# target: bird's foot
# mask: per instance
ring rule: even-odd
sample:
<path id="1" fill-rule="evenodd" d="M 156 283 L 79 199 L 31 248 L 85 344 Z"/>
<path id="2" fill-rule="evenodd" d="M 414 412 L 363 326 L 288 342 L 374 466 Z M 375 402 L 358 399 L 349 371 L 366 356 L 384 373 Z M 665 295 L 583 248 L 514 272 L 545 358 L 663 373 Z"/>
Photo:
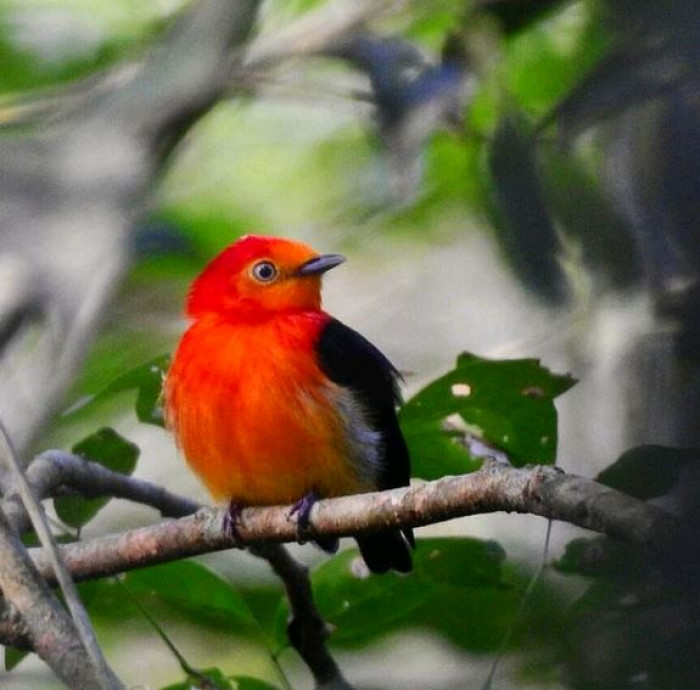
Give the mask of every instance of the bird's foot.
<path id="1" fill-rule="evenodd" d="M 289 518 L 297 515 L 297 542 L 301 544 L 311 540 L 321 549 L 326 552 L 333 554 L 338 550 L 339 542 L 336 537 L 328 536 L 318 536 L 312 537 L 310 533 L 310 514 L 313 507 L 320 497 L 317 492 L 312 490 L 306 494 L 293 505 L 289 514 Z"/>
<path id="2" fill-rule="evenodd" d="M 316 491 L 312 490 L 300 498 L 292 507 L 289 513 L 289 519 L 296 515 L 297 531 L 297 540 L 300 544 L 309 540 L 310 514 L 314 504 L 320 499 L 319 495 Z"/>
<path id="3" fill-rule="evenodd" d="M 223 532 L 234 541 L 234 548 L 245 548 L 246 544 L 245 540 L 240 533 L 239 526 L 241 523 L 241 516 L 243 505 L 239 502 L 232 499 L 229 503 L 228 509 L 225 514 L 223 520 Z"/>
<path id="4" fill-rule="evenodd" d="M 313 507 L 320 497 L 316 491 L 312 490 L 300 498 L 292 507 L 289 513 L 289 519 L 296 515 L 297 533 L 297 542 L 304 543 L 310 539 L 310 514 Z"/>

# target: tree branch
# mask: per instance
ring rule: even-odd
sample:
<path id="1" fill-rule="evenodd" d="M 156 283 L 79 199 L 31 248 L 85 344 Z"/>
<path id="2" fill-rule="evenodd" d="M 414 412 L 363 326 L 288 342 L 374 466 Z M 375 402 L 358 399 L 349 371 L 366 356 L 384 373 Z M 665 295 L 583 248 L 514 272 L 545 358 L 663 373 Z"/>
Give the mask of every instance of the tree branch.
<path id="1" fill-rule="evenodd" d="M 281 30 L 261 35 L 251 43 L 244 65 L 246 70 L 253 71 L 271 67 L 287 59 L 301 57 L 320 52 L 329 44 L 370 21 L 390 12 L 403 4 L 402 0 L 356 0 L 352 3 L 329 3 L 307 13 Z"/>
<path id="2" fill-rule="evenodd" d="M 389 527 L 424 525 L 456 517 L 498 511 L 529 513 L 565 521 L 621 538 L 654 551 L 673 542 L 683 527 L 667 512 L 585 478 L 568 475 L 553 467 L 515 468 L 504 462 L 487 461 L 482 469 L 471 474 L 418 483 L 403 489 L 319 501 L 311 511 L 311 535 L 347 536 Z M 236 546 L 222 529 L 223 511 L 204 507 L 194 515 L 146 527 L 60 547 L 67 566 L 75 579 L 88 579 Z M 250 552 L 266 559 L 284 584 L 293 614 L 288 627 L 290 641 L 311 669 L 319 688 L 350 689 L 326 647 L 327 630 L 313 601 L 307 568 L 294 561 L 278 542 L 296 540 L 296 524 L 289 519 L 289 507 L 245 508 L 238 528 L 242 538 L 250 542 Z M 119 474 L 70 454 L 52 451 L 35 458 L 28 471 L 35 491 L 46 497 L 65 486 L 92 496 L 106 493 L 149 505 L 168 515 L 181 516 L 197 509 L 197 504 L 151 484 Z M 39 571 L 50 580 L 52 573 L 41 549 L 30 550 Z M 22 639 L 19 631 L 5 624 L 11 639 Z M 4 503 L 12 505 L 12 496 Z"/>
<path id="3" fill-rule="evenodd" d="M 4 600 L 0 600 L 0 644 L 7 646 L 11 646 L 21 650 L 32 650 L 31 638 L 27 627 L 17 609 Z"/>
<path id="4" fill-rule="evenodd" d="M 251 31 L 262 0 L 198 0 L 172 26 L 165 40 L 158 44 L 124 88 L 117 89 L 95 103 L 95 113 L 101 129 L 106 119 L 142 141 L 161 159 L 170 152 L 187 130 L 223 96 L 228 86 L 231 64 L 238 65 L 240 51 Z"/>
<path id="5" fill-rule="evenodd" d="M 105 496 L 126 499 L 155 508 L 165 517 L 182 517 L 196 512 L 201 506 L 194 501 L 171 493 L 161 486 L 116 472 L 112 471 L 97 463 L 63 451 L 51 450 L 36 457 L 27 468 L 26 476 L 34 494 L 42 499 L 54 496 L 63 488 L 76 491 L 86 498 Z M 1 505 L 9 521 L 20 534 L 31 526 L 18 493 L 12 493 L 7 495 Z"/>
<path id="6" fill-rule="evenodd" d="M 85 670 L 86 679 L 92 674 L 102 690 L 118 690 L 124 687 L 108 665 L 97 642 L 96 636 L 73 581 L 58 553 L 55 541 L 39 501 L 32 492 L 10 438 L 0 420 L 0 458 L 9 470 L 24 507 L 29 515 L 35 531 L 39 538 L 72 617 L 75 631 L 90 664 L 90 668 Z M 44 606 L 55 610 L 58 603 L 53 598 L 52 594 L 44 588 L 35 587 L 36 576 L 26 582 L 33 590 L 34 597 L 38 600 L 44 599 Z M 31 569 L 25 548 L 16 548 L 12 555 L 18 565 L 23 563 Z M 19 544 L 19 540 L 10 540 L 6 534 L 6 552 Z M 36 635 L 38 631 L 32 629 L 32 623 L 28 621 L 27 626 L 30 633 Z M 10 602 L 14 603 L 12 599 L 3 587 L 3 591 Z M 4 525 L 11 529 L 8 522 L 4 521 Z"/>
<path id="7" fill-rule="evenodd" d="M 625 540 L 654 552 L 667 546 L 682 530 L 682 525 L 666 511 L 585 478 L 566 474 L 553 467 L 514 468 L 503 463 L 491 462 L 475 473 L 415 484 L 404 488 L 319 501 L 312 509 L 309 536 L 352 536 L 388 528 L 417 527 L 458 517 L 502 511 L 534 514 L 563 521 Z M 234 547 L 235 543 L 222 529 L 224 510 L 204 508 L 192 516 L 59 547 L 69 569 L 76 579 L 95 578 L 176 559 Z M 289 516 L 289 507 L 244 508 L 238 527 L 239 536 L 246 542 L 292 542 L 297 540 L 296 524 Z M 31 554 L 41 572 L 50 579 L 51 573 L 41 549 L 32 549 Z"/>
<path id="8" fill-rule="evenodd" d="M 178 517 L 192 514 L 200 507 L 196 502 L 173 494 L 159 486 L 109 470 L 98 464 L 68 453 L 54 450 L 46 452 L 34 459 L 27 469 L 27 477 L 35 494 L 45 498 L 56 494 L 62 489 L 76 490 L 87 498 L 105 495 L 127 499 L 156 508 L 165 516 Z M 318 687 L 330 690 L 351 690 L 326 646 L 327 630 L 313 600 L 308 569 L 291 557 L 282 545 L 260 544 L 250 548 L 253 554 L 267 560 L 284 584 L 293 614 L 289 627 L 290 642 L 297 650 L 310 668 Z M 6 622 L 0 621 L 0 641 L 14 646 L 27 647 L 30 643 L 23 627 L 17 627 L 17 622 L 8 613 Z M 16 530 L 29 528 L 30 521 L 17 493 L 8 496 L 3 505 Z"/>
<path id="9" fill-rule="evenodd" d="M 3 259 L 0 265 L 0 280 L 31 287 L 0 308 L 0 338 L 4 347 L 0 359 L 0 413 L 19 452 L 28 446 L 56 408 L 80 366 L 104 311 L 131 260 L 129 231 L 168 154 L 185 133 L 226 91 L 233 53 L 246 43 L 261 0 L 201 0 L 192 3 L 139 69 L 122 82 L 90 93 L 81 105 L 47 126 L 18 137 L 0 138 L 0 224 L 3 229 Z M 102 686 L 79 639 L 74 625 L 30 562 L 23 545 L 2 512 L 0 516 L 0 586 L 7 601 L 23 619 L 33 648 L 69 686 L 93 690 Z M 41 313 L 41 322 L 29 333 L 23 327 L 28 311 Z M 119 687 L 117 679 L 107 670 L 106 685 Z M 15 510 L 19 521 L 27 520 L 23 510 Z"/>
<path id="10" fill-rule="evenodd" d="M 284 584 L 291 611 L 291 617 L 287 625 L 288 638 L 312 672 L 318 688 L 330 690 L 352 690 L 327 648 L 326 641 L 329 636 L 329 631 L 314 602 L 308 568 L 298 562 L 281 546 L 273 544 L 258 544 L 250 546 L 251 553 L 267 560 L 275 573 Z"/>
<path id="11" fill-rule="evenodd" d="M 0 561 L 4 565 L 0 570 L 0 588 L 7 601 L 21 617 L 26 627 L 26 633 L 31 646 L 36 652 L 68 686 L 76 690 L 92 690 L 103 687 L 70 617 L 52 593 L 45 578 L 39 574 L 27 555 L 25 548 L 0 510 Z M 113 687 L 123 687 L 113 676 Z M 47 561 L 48 571 L 53 572 L 51 567 Z"/>
<path id="12" fill-rule="evenodd" d="M 79 369 L 101 317 L 131 261 L 130 231 L 167 157 L 186 131 L 227 93 L 234 56 L 245 45 L 261 0 L 201 0 L 191 3 L 142 64 L 113 81 L 92 90 L 61 117 L 21 137 L 0 137 L 0 225 L 3 229 L 3 259 L 0 263 L 0 281 L 32 286 L 29 297 L 43 319 L 31 335 L 18 328 L 17 306 L 0 304 L 0 337 L 8 340 L 0 361 L 0 413 L 20 453 L 27 448 L 53 413 Z M 22 350 L 22 358 L 10 356 Z"/>

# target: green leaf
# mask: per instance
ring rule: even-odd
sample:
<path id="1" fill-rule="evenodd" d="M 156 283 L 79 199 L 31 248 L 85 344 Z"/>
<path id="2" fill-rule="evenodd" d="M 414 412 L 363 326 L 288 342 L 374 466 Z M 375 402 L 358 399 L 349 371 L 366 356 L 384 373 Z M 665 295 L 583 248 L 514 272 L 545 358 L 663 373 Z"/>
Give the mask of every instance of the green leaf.
<path id="1" fill-rule="evenodd" d="M 613 464 L 601 472 L 595 479 L 600 483 L 628 494 L 642 500 L 647 500 L 665 495 L 675 486 L 684 467 L 700 461 L 700 450 L 675 448 L 656 445 L 643 445 L 628 450 Z"/>
<path id="2" fill-rule="evenodd" d="M 605 537 L 578 538 L 567 543 L 563 554 L 555 563 L 556 569 L 563 573 L 570 574 L 577 574 L 592 577 L 625 577 L 634 579 L 647 577 L 648 571 L 648 561 L 641 549 L 633 545 L 621 542 Z"/>
<path id="3" fill-rule="evenodd" d="M 201 681 L 195 678 L 189 678 L 185 681 L 164 687 L 162 690 L 193 690 L 193 688 L 202 688 L 202 690 L 211 690 L 222 688 L 233 690 L 278 690 L 278 686 L 276 686 L 256 678 L 248 676 L 225 676 L 219 669 L 214 668 L 202 670 L 201 674 L 212 680 L 214 684 L 210 685 L 201 684 Z"/>
<path id="4" fill-rule="evenodd" d="M 542 17 L 552 13 L 558 5 L 562 5 L 562 0 L 504 0 L 500 2 L 484 3 L 482 11 L 497 17 L 505 34 L 511 34 L 525 29 L 533 23 L 541 21 Z"/>
<path id="5" fill-rule="evenodd" d="M 259 643 L 266 653 L 270 654 L 269 638 L 264 634 L 258 621 L 234 585 L 196 560 L 184 560 L 137 570 L 116 578 L 80 583 L 80 593 L 92 618 L 102 624 L 130 625 L 136 620 L 145 618 L 150 626 L 154 624 L 167 634 L 170 628 L 181 628 L 183 623 L 207 629 L 213 633 L 238 636 Z M 232 677 L 227 679 L 233 688 L 266 689 L 273 687 L 253 678 Z M 214 672 L 207 670 L 201 672 L 209 677 Z M 176 684 L 172 687 L 193 687 Z M 213 675 L 214 679 L 220 680 L 219 676 Z"/>
<path id="6" fill-rule="evenodd" d="M 7 646 L 4 649 L 4 666 L 6 671 L 8 672 L 14 669 L 24 658 L 28 656 L 31 652 L 27 650 L 22 650 Z"/>
<path id="7" fill-rule="evenodd" d="M 511 95 L 522 108 L 531 113 L 542 115 L 549 113 L 568 92 L 603 55 L 609 37 L 602 28 L 593 3 L 580 3 L 574 8 L 571 3 L 561 3 L 559 11 L 554 12 L 534 23 L 526 30 L 512 35 L 506 44 L 507 49 L 501 73 Z M 517 0 L 515 4 L 524 4 Z"/>
<path id="8" fill-rule="evenodd" d="M 546 645 L 556 646 L 562 633 L 562 606 L 557 595 L 545 581 L 539 582 L 530 594 L 526 594 L 531 575 L 522 571 L 511 564 L 504 564 L 502 582 L 497 586 L 463 588 L 450 583 L 435 587 L 430 597 L 425 599 L 413 613 L 411 622 L 414 626 L 434 631 L 461 648 L 474 652 L 496 652 L 506 640 L 508 649 L 520 653 L 529 648 L 542 648 Z M 527 595 L 528 606 L 521 610 L 522 602 Z M 516 624 L 511 637 L 507 639 L 512 624 Z"/>
<path id="9" fill-rule="evenodd" d="M 87 399 L 64 414 L 64 418 L 80 412 L 88 406 L 102 401 L 124 391 L 137 389 L 137 396 L 135 408 L 137 417 L 141 422 L 163 427 L 164 419 L 161 401 L 162 382 L 170 362 L 170 354 L 164 354 L 136 367 L 118 377 L 99 393 Z"/>
<path id="10" fill-rule="evenodd" d="M 200 677 L 190 676 L 185 680 L 181 682 L 166 686 L 161 690 L 234 690 L 237 686 L 233 685 L 220 669 L 216 668 L 210 668 L 199 671 Z"/>
<path id="11" fill-rule="evenodd" d="M 541 366 L 537 360 L 487 360 L 465 352 L 458 357 L 456 368 L 427 386 L 404 405 L 400 412 L 400 421 L 413 461 L 414 474 L 426 479 L 472 471 L 479 466 L 479 460 L 465 446 L 465 438 L 475 438 L 491 447 L 505 451 L 514 465 L 537 464 L 550 464 L 554 462 L 557 443 L 557 415 L 553 400 L 571 387 L 575 381 L 570 376 L 553 374 Z"/>
<path id="12" fill-rule="evenodd" d="M 380 576 L 369 575 L 359 562 L 357 549 L 346 550 L 313 572 L 312 583 L 315 600 L 324 620 L 333 627 L 332 643 L 344 646 L 360 646 L 393 630 L 413 625 L 423 627 L 426 613 L 442 597 L 449 596 L 448 607 L 464 597 L 478 599 L 491 593 L 500 598 L 504 586 L 503 573 L 504 551 L 496 542 L 467 538 L 420 539 L 414 557 L 414 572 L 408 576 L 390 573 Z M 285 626 L 289 611 L 284 603 L 279 614 L 277 630 L 278 642 L 283 646 L 287 644 Z M 472 620 L 464 625 L 481 625 L 479 621 Z M 487 610 L 481 612 L 487 618 Z"/>
<path id="13" fill-rule="evenodd" d="M 234 682 L 234 688 L 237 690 L 278 690 L 276 686 L 250 676 L 233 676 L 232 679 Z"/>
<path id="14" fill-rule="evenodd" d="M 162 387 L 163 378 L 169 366 L 170 356 L 166 354 L 155 358 L 131 370 L 115 380 L 106 388 L 103 394 L 107 395 L 121 391 L 136 388 L 138 392 L 135 409 L 139 421 L 159 426 L 164 426 L 164 418 L 160 399 Z"/>
<path id="15" fill-rule="evenodd" d="M 129 476 L 135 469 L 140 450 L 136 445 L 125 439 L 111 428 L 103 428 L 79 442 L 72 448 L 72 452 L 94 462 L 97 462 L 109 469 Z M 111 497 L 86 498 L 76 495 L 54 498 L 54 505 L 58 516 L 66 524 L 75 528 L 81 527 L 91 520 L 109 501 Z"/>
<path id="16" fill-rule="evenodd" d="M 7 28 L 14 23 L 6 7 L 0 7 L 0 62 L 8 67 L 0 72 L 0 92 L 13 94 L 23 90 L 29 91 L 51 85 L 55 86 L 84 78 L 115 63 L 123 55 L 128 47 L 124 41 L 115 40 L 103 41 L 95 50 L 63 60 L 50 60 L 21 45 L 22 41 L 18 41 Z"/>
<path id="17" fill-rule="evenodd" d="M 134 597 L 150 614 L 154 607 L 164 606 L 169 613 L 176 613 L 200 625 L 216 630 L 227 629 L 235 632 L 244 628 L 249 631 L 259 630 L 257 621 L 244 600 L 232 584 L 199 562 L 192 560 L 183 560 L 142 569 L 128 573 L 120 580 L 101 580 L 99 594 L 90 596 L 90 612 L 109 620 L 119 620 L 139 614 L 135 604 L 129 604 L 129 599 Z"/>
<path id="18" fill-rule="evenodd" d="M 231 583 L 200 563 L 191 560 L 169 563 L 129 573 L 125 579 L 125 584 L 133 595 L 139 597 L 151 595 L 167 605 L 169 609 L 175 610 L 199 623 L 214 627 L 236 628 L 244 625 L 257 627 L 257 623 L 246 603 Z"/>

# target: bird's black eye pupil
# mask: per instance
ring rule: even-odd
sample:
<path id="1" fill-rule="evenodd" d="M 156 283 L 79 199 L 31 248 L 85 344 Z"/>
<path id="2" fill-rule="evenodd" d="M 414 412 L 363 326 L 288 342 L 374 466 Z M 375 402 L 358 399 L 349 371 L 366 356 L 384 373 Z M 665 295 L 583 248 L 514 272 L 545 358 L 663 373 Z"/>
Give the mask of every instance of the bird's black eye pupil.
<path id="1" fill-rule="evenodd" d="M 261 281 L 266 282 L 270 281 L 276 277 L 277 270 L 272 262 L 264 261 L 257 264 L 253 267 L 253 274 L 255 278 Z"/>

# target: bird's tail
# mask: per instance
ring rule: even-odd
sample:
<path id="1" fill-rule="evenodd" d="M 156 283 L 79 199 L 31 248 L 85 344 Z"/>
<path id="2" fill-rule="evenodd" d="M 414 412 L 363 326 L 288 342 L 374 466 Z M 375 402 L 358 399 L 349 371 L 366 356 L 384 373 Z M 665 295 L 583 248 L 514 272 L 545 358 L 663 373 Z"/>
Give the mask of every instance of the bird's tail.
<path id="1" fill-rule="evenodd" d="M 415 544 L 412 530 L 395 531 L 388 531 L 357 537 L 357 541 L 360 552 L 368 568 L 371 572 L 379 574 L 392 570 L 403 573 L 409 573 L 412 569 L 411 549 Z"/>

